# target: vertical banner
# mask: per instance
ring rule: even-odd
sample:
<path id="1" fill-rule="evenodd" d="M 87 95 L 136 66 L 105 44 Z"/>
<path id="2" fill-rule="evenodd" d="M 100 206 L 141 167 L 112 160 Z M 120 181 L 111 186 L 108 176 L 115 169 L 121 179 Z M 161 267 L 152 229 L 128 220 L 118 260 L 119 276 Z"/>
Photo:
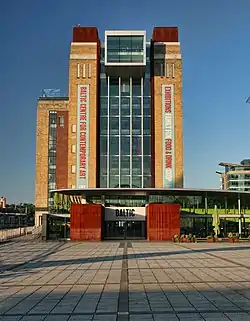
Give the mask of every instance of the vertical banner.
<path id="1" fill-rule="evenodd" d="M 89 85 L 78 85 L 78 97 L 77 110 L 78 108 L 77 117 L 78 121 L 77 126 L 77 188 L 88 188 L 88 165 L 89 143 Z"/>
<path id="2" fill-rule="evenodd" d="M 162 85 L 162 112 L 163 118 L 162 116 L 163 126 L 163 184 L 164 188 L 175 188 L 175 166 L 174 162 L 175 158 L 174 151 L 174 85 Z"/>

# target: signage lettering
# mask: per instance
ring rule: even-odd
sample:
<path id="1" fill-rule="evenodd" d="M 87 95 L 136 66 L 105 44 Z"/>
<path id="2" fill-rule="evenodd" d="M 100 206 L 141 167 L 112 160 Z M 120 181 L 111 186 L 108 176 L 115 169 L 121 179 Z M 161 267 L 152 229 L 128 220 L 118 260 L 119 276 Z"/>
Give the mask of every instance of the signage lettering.
<path id="1" fill-rule="evenodd" d="M 116 214 L 116 217 L 134 217 L 135 215 L 135 210 L 133 209 L 117 209 L 115 210 Z"/>
<path id="2" fill-rule="evenodd" d="M 165 134 L 164 140 L 165 144 L 165 165 L 164 163 L 165 171 L 165 178 L 167 182 L 171 184 L 173 180 L 173 142 L 172 137 L 173 125 L 172 114 L 173 110 L 172 101 L 172 87 L 170 86 L 166 86 L 164 87 L 163 88 L 163 101 L 165 114 L 164 118 L 165 122 L 164 134 Z"/>
<path id="3" fill-rule="evenodd" d="M 86 86 L 80 86 L 79 91 L 80 89 L 79 96 L 79 113 L 80 111 L 79 120 L 80 124 L 79 125 L 79 167 L 79 178 L 82 179 L 87 179 L 87 128 L 87 124 L 88 118 L 87 120 L 88 104 L 88 87 Z"/>

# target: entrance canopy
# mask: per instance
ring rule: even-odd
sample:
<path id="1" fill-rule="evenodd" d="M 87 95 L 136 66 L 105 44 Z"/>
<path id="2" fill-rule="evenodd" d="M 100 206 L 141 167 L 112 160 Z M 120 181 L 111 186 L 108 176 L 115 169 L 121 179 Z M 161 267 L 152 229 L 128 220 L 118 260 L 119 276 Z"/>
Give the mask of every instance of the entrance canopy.
<path id="1" fill-rule="evenodd" d="M 66 195 L 89 197 L 90 196 L 146 196 L 155 195 L 178 196 L 194 196 L 209 197 L 230 197 L 249 199 L 250 202 L 250 191 L 240 191 L 228 190 L 206 189 L 177 188 L 170 189 L 162 188 L 87 188 L 83 189 L 61 189 L 53 190 L 52 193 L 56 193 L 55 192 Z"/>

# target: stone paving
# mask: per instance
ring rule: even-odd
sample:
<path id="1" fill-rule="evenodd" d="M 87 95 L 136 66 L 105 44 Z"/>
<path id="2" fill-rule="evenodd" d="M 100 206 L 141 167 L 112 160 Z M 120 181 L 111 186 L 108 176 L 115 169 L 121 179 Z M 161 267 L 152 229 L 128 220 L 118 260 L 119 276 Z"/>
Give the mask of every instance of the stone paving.
<path id="1" fill-rule="evenodd" d="M 156 243 L 126 241 L 116 242 L 91 243 L 75 242 L 14 242 L 0 244 L 1 273 L 0 274 L 0 321 L 7 321 L 141 321 L 190 321 L 204 320 L 209 321 L 250 321 L 250 244 L 210 244 L 206 243 L 188 244 Z"/>

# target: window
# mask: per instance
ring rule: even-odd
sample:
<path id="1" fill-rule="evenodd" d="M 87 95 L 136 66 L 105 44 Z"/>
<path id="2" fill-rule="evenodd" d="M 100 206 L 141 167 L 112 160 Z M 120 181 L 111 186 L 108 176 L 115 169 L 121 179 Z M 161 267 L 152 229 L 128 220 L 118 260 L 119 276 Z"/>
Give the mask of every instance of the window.
<path id="1" fill-rule="evenodd" d="M 107 135 L 108 129 L 107 131 L 108 122 L 108 118 L 103 116 L 102 116 L 100 120 L 100 133 L 104 135 Z"/>
<path id="2" fill-rule="evenodd" d="M 119 96 L 119 79 L 117 78 L 110 78 L 110 86 L 109 84 L 110 93 L 109 91 L 110 96 Z"/>
<path id="3" fill-rule="evenodd" d="M 107 155 L 107 136 L 100 136 L 100 154 L 103 155 Z"/>
<path id="4" fill-rule="evenodd" d="M 121 187 L 125 188 L 130 187 L 130 176 L 128 175 L 123 175 L 120 177 L 120 181 Z"/>
<path id="5" fill-rule="evenodd" d="M 71 167 L 71 173 L 76 173 L 76 167 L 77 166 L 73 165 Z"/>
<path id="6" fill-rule="evenodd" d="M 163 60 L 157 60 L 159 61 L 155 61 L 154 66 L 154 75 L 157 76 L 162 76 L 162 78 L 165 74 L 165 64 Z"/>
<path id="7" fill-rule="evenodd" d="M 121 98 L 121 115 L 124 116 L 130 115 L 130 98 L 123 98 L 125 97 Z"/>
<path id="8" fill-rule="evenodd" d="M 142 173 L 142 158 L 139 156 L 133 156 L 132 159 L 132 174 L 135 175 L 141 175 Z"/>
<path id="9" fill-rule="evenodd" d="M 151 118 L 149 117 L 143 117 L 143 134 L 146 135 L 150 135 L 150 131 L 152 130 L 150 130 L 151 126 L 150 121 L 151 123 Z"/>
<path id="10" fill-rule="evenodd" d="M 76 152 L 76 145 L 72 145 L 71 152 L 74 153 Z"/>
<path id="11" fill-rule="evenodd" d="M 132 128 L 133 134 L 140 135 L 141 135 L 141 117 L 135 117 L 134 119 L 133 117 L 132 124 Z"/>
<path id="12" fill-rule="evenodd" d="M 128 156 L 122 156 L 121 159 L 121 175 L 129 175 L 130 173 L 130 157 Z"/>
<path id="13" fill-rule="evenodd" d="M 64 127 L 64 116 L 59 116 L 59 125 L 60 127 Z"/>
<path id="14" fill-rule="evenodd" d="M 132 104 L 132 115 L 135 116 L 139 116 L 137 115 L 141 116 L 141 97 L 133 97 Z"/>
<path id="15" fill-rule="evenodd" d="M 118 116 L 119 114 L 119 98 L 117 97 L 110 97 L 110 108 L 109 106 L 110 110 L 110 115 Z"/>
<path id="16" fill-rule="evenodd" d="M 76 133 L 76 125 L 74 123 L 72 126 L 72 133 Z"/>
<path id="17" fill-rule="evenodd" d="M 150 175 L 151 173 L 151 157 L 149 156 L 143 156 L 143 175 Z"/>
<path id="18" fill-rule="evenodd" d="M 141 176 L 135 175 L 137 176 L 133 176 L 132 179 L 132 188 L 141 188 L 142 186 L 142 176 Z"/>
<path id="19" fill-rule="evenodd" d="M 100 115 L 103 116 L 107 116 L 108 114 L 108 98 L 106 97 L 101 97 L 100 102 Z"/>
<path id="20" fill-rule="evenodd" d="M 133 78 L 132 81 L 132 95 L 135 96 L 141 96 L 141 78 Z"/>
<path id="21" fill-rule="evenodd" d="M 110 156 L 109 161 L 110 161 L 109 166 L 109 171 L 110 175 L 119 175 L 119 156 Z"/>
<path id="22" fill-rule="evenodd" d="M 121 134 L 124 135 L 129 135 L 130 133 L 130 117 L 122 117 L 121 120 Z"/>
<path id="23" fill-rule="evenodd" d="M 144 136 L 143 139 L 143 154 L 146 155 L 151 155 L 151 141 L 150 136 Z"/>
<path id="24" fill-rule="evenodd" d="M 110 134 L 113 135 L 118 135 L 119 133 L 119 117 L 113 117 L 111 116 L 109 120 L 110 122 L 109 126 L 110 128 Z"/>
<path id="25" fill-rule="evenodd" d="M 141 136 L 133 136 L 132 139 L 132 154 L 135 155 L 141 155 L 142 150 L 141 149 Z"/>
<path id="26" fill-rule="evenodd" d="M 130 96 L 130 79 L 128 78 L 121 78 L 121 96 Z"/>
<path id="27" fill-rule="evenodd" d="M 117 175 L 110 175 L 109 180 L 109 187 L 112 188 L 119 188 L 119 176 Z"/>
<path id="28" fill-rule="evenodd" d="M 107 156 L 105 156 L 101 155 L 100 158 L 100 173 L 101 177 L 103 175 L 107 175 Z"/>
<path id="29" fill-rule="evenodd" d="M 128 136 L 121 136 L 121 155 L 130 155 L 130 137 Z"/>
<path id="30" fill-rule="evenodd" d="M 144 176 L 143 179 L 143 187 L 146 188 L 150 188 L 151 186 L 151 176 Z"/>
<path id="31" fill-rule="evenodd" d="M 119 155 L 119 137 L 117 136 L 110 136 L 109 146 L 110 150 L 110 155 Z"/>

